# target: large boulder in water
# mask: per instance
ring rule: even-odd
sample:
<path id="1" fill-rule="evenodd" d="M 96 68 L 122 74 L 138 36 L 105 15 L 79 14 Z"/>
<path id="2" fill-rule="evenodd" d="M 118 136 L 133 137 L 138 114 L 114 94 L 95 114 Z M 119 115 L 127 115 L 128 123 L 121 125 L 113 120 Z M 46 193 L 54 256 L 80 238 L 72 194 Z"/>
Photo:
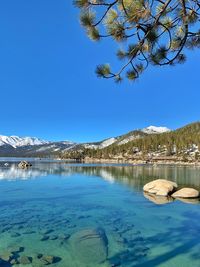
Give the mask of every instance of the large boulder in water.
<path id="1" fill-rule="evenodd" d="M 29 167 L 33 165 L 32 164 L 26 161 L 21 161 L 18 165 L 19 168 L 24 169 Z"/>
<path id="2" fill-rule="evenodd" d="M 191 188 L 183 188 L 179 190 L 172 194 L 172 197 L 177 198 L 198 198 L 200 194 L 198 193 L 200 192 L 195 189 Z"/>
<path id="3" fill-rule="evenodd" d="M 177 184 L 171 181 L 170 181 L 163 179 L 158 179 L 156 180 L 155 180 L 146 184 L 143 188 L 143 191 L 148 193 L 157 195 L 158 196 L 167 196 L 171 194 L 177 188 Z"/>
<path id="4" fill-rule="evenodd" d="M 70 237 L 70 243 L 72 250 L 72 256 L 76 259 L 81 263 L 88 264 L 93 264 L 93 265 L 102 263 L 103 262 L 107 259 L 107 249 L 108 241 L 105 233 L 103 229 L 99 228 L 95 229 L 84 229 L 77 232 Z"/>

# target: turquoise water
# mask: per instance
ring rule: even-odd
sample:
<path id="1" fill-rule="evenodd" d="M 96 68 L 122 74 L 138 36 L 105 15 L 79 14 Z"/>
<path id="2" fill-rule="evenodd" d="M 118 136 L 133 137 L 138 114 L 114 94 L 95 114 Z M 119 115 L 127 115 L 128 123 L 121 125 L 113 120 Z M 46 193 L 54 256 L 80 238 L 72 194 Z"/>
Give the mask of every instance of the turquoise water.
<path id="1" fill-rule="evenodd" d="M 7 167 L 0 165 L 0 256 L 3 260 L 0 262 L 0 266 L 45 266 L 66 267 L 126 266 L 151 267 L 157 266 L 176 267 L 200 267 L 200 206 L 198 201 L 187 203 L 165 199 L 149 199 L 142 193 L 142 188 L 145 183 L 154 179 L 163 178 L 176 181 L 180 186 L 189 186 L 200 189 L 200 168 L 164 166 L 156 167 L 149 166 L 89 165 L 81 165 L 45 162 L 40 164 L 34 163 L 33 167 L 27 170 L 19 170 L 13 162 Z M 162 205 L 155 203 L 168 203 Z"/>

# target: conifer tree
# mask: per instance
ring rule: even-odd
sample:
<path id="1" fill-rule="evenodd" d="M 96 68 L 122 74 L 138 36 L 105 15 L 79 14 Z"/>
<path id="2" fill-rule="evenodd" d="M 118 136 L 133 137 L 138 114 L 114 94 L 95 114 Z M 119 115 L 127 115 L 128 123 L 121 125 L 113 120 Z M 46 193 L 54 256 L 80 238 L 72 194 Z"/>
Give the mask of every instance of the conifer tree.
<path id="1" fill-rule="evenodd" d="M 174 65 L 178 63 L 184 63 L 186 59 L 185 50 L 200 47 L 200 31 L 199 26 L 200 12 L 200 0 L 109 0 L 74 0 L 74 4 L 80 9 L 80 19 L 81 25 L 85 28 L 88 35 L 93 41 L 98 41 L 104 38 L 111 38 L 118 43 L 122 43 L 124 48 L 117 51 L 116 55 L 122 62 L 120 70 L 112 70 L 109 64 L 102 64 L 98 66 L 96 70 L 97 76 L 105 78 L 114 78 L 116 82 L 120 82 L 125 76 L 130 80 L 136 80 L 144 70 L 150 65 L 162 66 L 169 65 Z"/>

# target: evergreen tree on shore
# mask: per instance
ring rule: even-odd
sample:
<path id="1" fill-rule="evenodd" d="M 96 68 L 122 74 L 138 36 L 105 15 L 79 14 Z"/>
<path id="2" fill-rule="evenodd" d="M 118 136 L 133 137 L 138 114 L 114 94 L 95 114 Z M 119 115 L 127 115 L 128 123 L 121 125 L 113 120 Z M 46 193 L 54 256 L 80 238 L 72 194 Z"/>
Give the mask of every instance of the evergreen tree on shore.
<path id="1" fill-rule="evenodd" d="M 165 155 L 166 156 L 171 156 L 175 155 L 178 156 L 186 157 L 189 152 L 194 150 L 194 147 L 197 147 L 200 152 L 200 122 L 197 122 L 171 132 L 167 132 L 159 134 L 151 134 L 147 135 L 137 138 L 132 141 L 120 145 L 115 143 L 109 146 L 102 149 L 84 149 L 74 152 L 74 151 L 66 153 L 63 157 L 68 158 L 74 157 L 75 153 L 81 153 L 82 157 L 83 158 L 87 157 L 91 158 L 108 159 L 115 157 L 128 158 L 132 158 L 140 156 L 140 158 L 145 158 L 149 155 L 156 153 Z M 194 154 L 194 158 L 198 159 L 200 154 L 197 150 Z"/>

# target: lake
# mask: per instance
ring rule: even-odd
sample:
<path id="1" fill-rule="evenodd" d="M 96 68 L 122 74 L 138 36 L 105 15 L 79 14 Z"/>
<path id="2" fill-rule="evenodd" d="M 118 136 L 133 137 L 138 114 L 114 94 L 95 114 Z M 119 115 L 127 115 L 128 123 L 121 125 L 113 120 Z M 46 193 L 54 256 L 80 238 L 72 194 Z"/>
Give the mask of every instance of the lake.
<path id="1" fill-rule="evenodd" d="M 0 266 L 28 266 L 38 267 L 42 266 L 69 267 L 94 267 L 98 266 L 151 267 L 159 266 L 172 267 L 200 267 L 200 208 L 199 201 L 182 202 L 178 200 L 172 201 L 168 199 L 152 198 L 143 194 L 142 188 L 145 183 L 158 178 L 162 178 L 176 181 L 180 187 L 184 186 L 193 187 L 200 190 L 200 168 L 196 167 L 162 166 L 151 166 L 111 165 L 67 164 L 59 162 L 34 162 L 32 167 L 26 170 L 19 169 L 13 160 L 8 166 L 0 165 L 0 254 L 2 259 Z"/>

